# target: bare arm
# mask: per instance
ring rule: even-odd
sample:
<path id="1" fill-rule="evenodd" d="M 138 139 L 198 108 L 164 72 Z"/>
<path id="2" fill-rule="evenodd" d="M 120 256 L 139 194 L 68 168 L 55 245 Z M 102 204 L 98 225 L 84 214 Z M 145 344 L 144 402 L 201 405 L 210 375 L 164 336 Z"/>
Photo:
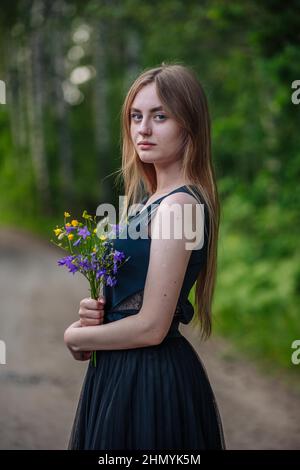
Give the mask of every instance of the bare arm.
<path id="1" fill-rule="evenodd" d="M 152 239 L 149 265 L 143 299 L 143 305 L 140 313 L 147 318 L 152 326 L 153 336 L 157 338 L 158 344 L 164 339 L 167 334 L 172 322 L 188 264 L 192 251 L 187 248 L 187 244 L 194 241 L 194 237 L 190 239 L 185 236 L 186 232 L 184 224 L 190 224 L 195 222 L 195 211 L 196 201 L 194 197 L 185 193 L 176 193 L 165 198 L 160 205 L 151 228 Z M 192 209 L 191 218 L 187 220 L 180 216 L 180 212 L 188 203 Z M 161 229 L 166 227 L 170 226 L 170 238 L 165 238 L 162 236 Z M 175 204 L 179 210 L 179 214 L 174 211 L 174 223 L 169 223 L 168 220 L 172 220 L 172 216 L 169 218 L 170 210 L 174 210 Z M 177 239 L 176 234 L 176 230 L 181 233 L 181 237 Z M 167 221 L 165 226 L 163 221 Z"/>
<path id="2" fill-rule="evenodd" d="M 139 313 L 110 323 L 97 326 L 81 327 L 79 321 L 72 324 L 66 331 L 64 337 L 65 343 L 74 351 L 97 350 L 126 349 L 144 347 L 155 344 L 148 323 Z"/>
<path id="3" fill-rule="evenodd" d="M 65 331 L 65 343 L 74 351 L 117 349 L 126 349 L 142 347 L 158 344 L 163 340 L 171 324 L 185 274 L 191 251 L 186 249 L 186 240 L 184 236 L 179 239 L 172 238 L 173 231 L 168 240 L 162 237 L 152 238 L 149 264 L 146 281 L 142 309 L 136 314 L 104 325 L 81 327 L 80 322 L 76 322 Z M 171 203 L 181 204 L 195 203 L 195 199 L 188 194 L 175 194 L 167 197 L 158 209 L 154 219 L 152 231 L 154 234 L 160 224 L 160 220 L 164 220 Z"/>

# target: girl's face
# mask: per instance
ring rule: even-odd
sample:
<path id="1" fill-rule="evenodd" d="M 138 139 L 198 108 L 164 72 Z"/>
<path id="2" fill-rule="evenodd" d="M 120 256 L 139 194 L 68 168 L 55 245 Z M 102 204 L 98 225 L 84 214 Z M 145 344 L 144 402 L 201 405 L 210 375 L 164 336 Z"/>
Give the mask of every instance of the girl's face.
<path id="1" fill-rule="evenodd" d="M 143 162 L 148 163 L 168 164 L 181 158 L 182 142 L 182 133 L 178 124 L 163 108 L 163 106 L 156 92 L 156 86 L 154 82 L 143 87 L 136 95 L 130 110 L 130 131 L 132 140 L 137 153 Z M 143 146 L 139 143 L 146 141 L 156 145 Z"/>

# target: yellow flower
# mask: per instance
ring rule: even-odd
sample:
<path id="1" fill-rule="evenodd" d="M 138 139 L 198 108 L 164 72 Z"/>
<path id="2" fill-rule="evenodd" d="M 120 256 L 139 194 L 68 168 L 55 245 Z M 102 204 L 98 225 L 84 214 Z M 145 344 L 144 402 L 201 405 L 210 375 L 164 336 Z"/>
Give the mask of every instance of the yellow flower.
<path id="1" fill-rule="evenodd" d="M 97 233 L 97 229 L 95 228 L 93 231 L 93 233 Z"/>
<path id="2" fill-rule="evenodd" d="M 92 251 L 95 252 L 97 252 L 97 248 L 95 246 Z"/>
<path id="3" fill-rule="evenodd" d="M 108 238 L 106 236 L 102 235 L 101 234 L 100 239 L 102 241 L 104 241 Z"/>
<path id="4" fill-rule="evenodd" d="M 86 210 L 85 209 L 82 215 L 83 218 L 87 219 L 91 219 L 92 217 L 92 216 L 88 214 Z"/>
<path id="5" fill-rule="evenodd" d="M 69 234 L 68 237 L 69 240 L 71 240 L 75 237 L 74 236 L 73 234 Z"/>
<path id="6" fill-rule="evenodd" d="M 62 230 L 59 228 L 55 229 L 54 228 L 54 232 L 57 237 L 61 232 L 62 234 Z"/>
<path id="7" fill-rule="evenodd" d="M 65 218 L 70 217 L 70 214 L 68 212 L 64 212 L 64 217 L 67 217 Z"/>
<path id="8" fill-rule="evenodd" d="M 72 226 L 77 227 L 79 223 L 77 220 L 72 220 L 71 222 Z"/>
<path id="9" fill-rule="evenodd" d="M 71 224 L 69 223 L 64 224 L 67 226 L 65 227 L 71 227 Z"/>

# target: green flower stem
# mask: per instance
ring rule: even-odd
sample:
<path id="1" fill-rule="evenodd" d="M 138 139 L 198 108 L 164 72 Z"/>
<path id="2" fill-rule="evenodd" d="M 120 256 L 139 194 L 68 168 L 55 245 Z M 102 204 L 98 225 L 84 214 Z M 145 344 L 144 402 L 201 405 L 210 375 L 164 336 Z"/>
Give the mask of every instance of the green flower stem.
<path id="1" fill-rule="evenodd" d="M 97 290 L 95 285 L 96 273 L 97 272 L 91 271 L 90 286 L 91 298 L 94 298 L 92 299 L 97 300 Z M 95 368 L 96 366 L 96 351 L 93 351 L 91 357 L 91 362 Z"/>
<path id="2" fill-rule="evenodd" d="M 94 367 L 96 367 L 96 351 L 93 351 L 91 357 L 91 361 Z"/>

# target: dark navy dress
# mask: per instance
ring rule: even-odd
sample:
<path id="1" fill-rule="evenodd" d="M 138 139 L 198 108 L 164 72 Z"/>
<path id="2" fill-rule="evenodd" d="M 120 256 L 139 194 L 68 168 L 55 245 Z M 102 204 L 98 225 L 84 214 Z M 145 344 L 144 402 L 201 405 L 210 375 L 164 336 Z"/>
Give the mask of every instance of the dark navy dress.
<path id="1" fill-rule="evenodd" d="M 130 349 L 97 351 L 97 363 L 96 368 L 89 362 L 77 409 L 68 449 L 110 450 L 184 450 L 225 449 L 225 444 L 221 421 L 216 401 L 204 367 L 197 353 L 189 342 L 178 330 L 179 322 L 186 324 L 190 322 L 195 312 L 187 297 L 206 259 L 208 233 L 206 224 L 203 249 L 193 250 L 189 262 L 171 327 L 167 335 L 159 345 Z M 105 287 L 104 294 L 106 299 L 104 323 L 112 322 L 130 315 L 137 314 L 141 307 L 149 260 L 151 238 L 121 239 L 119 235 L 113 242 L 116 249 L 124 252 L 130 259 L 119 269 L 117 277 L 118 281 L 114 287 Z M 129 224 L 133 223 L 140 224 L 147 223 L 149 211 L 153 205 L 157 206 L 166 194 L 128 220 Z M 187 185 L 168 193 L 189 192 Z M 205 222 L 208 214 L 204 204 Z"/>

